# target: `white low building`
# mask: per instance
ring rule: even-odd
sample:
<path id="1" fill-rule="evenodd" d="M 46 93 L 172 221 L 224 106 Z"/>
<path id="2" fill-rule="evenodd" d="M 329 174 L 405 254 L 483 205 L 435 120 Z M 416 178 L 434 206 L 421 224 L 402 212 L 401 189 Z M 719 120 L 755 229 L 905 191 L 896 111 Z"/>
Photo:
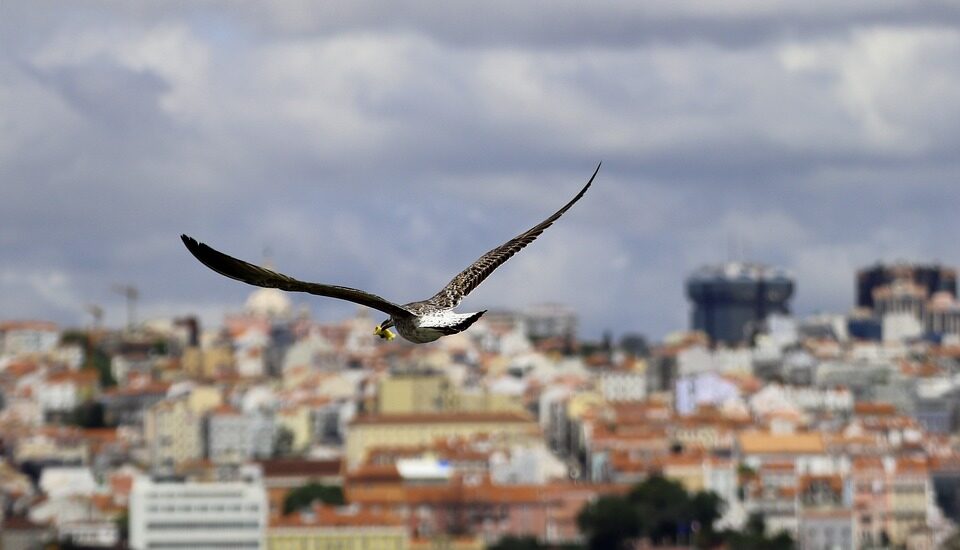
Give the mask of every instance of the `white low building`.
<path id="1" fill-rule="evenodd" d="M 223 482 L 155 481 L 147 477 L 140 477 L 135 480 L 130 499 L 130 547 L 136 550 L 187 548 L 261 549 L 266 547 L 265 539 L 268 507 L 265 489 L 261 480 Z"/>
<path id="2" fill-rule="evenodd" d="M 607 401 L 616 402 L 622 402 L 626 401 L 631 402 L 642 401 L 647 398 L 646 372 L 611 372 L 605 373 L 600 376 L 600 383 L 602 394 Z"/>

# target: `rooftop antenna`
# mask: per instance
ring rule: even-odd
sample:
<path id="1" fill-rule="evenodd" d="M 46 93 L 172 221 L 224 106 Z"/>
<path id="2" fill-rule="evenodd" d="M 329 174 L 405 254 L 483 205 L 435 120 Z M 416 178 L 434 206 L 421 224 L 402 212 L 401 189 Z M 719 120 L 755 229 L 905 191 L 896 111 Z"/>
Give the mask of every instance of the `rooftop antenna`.
<path id="1" fill-rule="evenodd" d="M 132 331 L 136 322 L 135 313 L 135 306 L 139 296 L 139 291 L 135 286 L 127 284 L 115 284 L 113 287 L 113 291 L 125 297 L 127 310 L 127 330 Z"/>

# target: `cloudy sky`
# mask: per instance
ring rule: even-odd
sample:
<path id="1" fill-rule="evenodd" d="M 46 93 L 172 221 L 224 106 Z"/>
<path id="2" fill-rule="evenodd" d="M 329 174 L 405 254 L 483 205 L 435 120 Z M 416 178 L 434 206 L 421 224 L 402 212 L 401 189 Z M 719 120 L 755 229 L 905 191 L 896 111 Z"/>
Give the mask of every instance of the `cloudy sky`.
<path id="1" fill-rule="evenodd" d="M 66 1 L 4 0 L 0 6 L 0 318 L 45 318 L 72 325 L 86 322 L 84 304 L 101 304 L 111 325 L 123 323 L 123 300 L 109 289 L 116 282 L 140 287 L 142 317 L 196 312 L 210 323 L 240 306 L 251 289 L 208 271 L 189 256 L 177 238 L 183 231 L 234 255 L 260 262 L 267 247 L 278 269 L 303 278 L 357 286 L 401 302 L 427 297 L 480 254 L 540 220 L 574 195 L 601 159 L 604 166 L 588 196 L 538 241 L 504 266 L 465 302 L 466 310 L 559 300 L 581 311 L 584 333 L 642 331 L 656 338 L 688 324 L 683 278 L 697 266 L 736 257 L 787 267 L 797 277 L 795 312 L 846 311 L 853 302 L 854 269 L 881 259 L 960 262 L 960 5 L 955 2 L 769 0 L 482 3 L 430 2 Z M 349 304 L 303 296 L 318 319 L 338 319 L 354 310 Z"/>

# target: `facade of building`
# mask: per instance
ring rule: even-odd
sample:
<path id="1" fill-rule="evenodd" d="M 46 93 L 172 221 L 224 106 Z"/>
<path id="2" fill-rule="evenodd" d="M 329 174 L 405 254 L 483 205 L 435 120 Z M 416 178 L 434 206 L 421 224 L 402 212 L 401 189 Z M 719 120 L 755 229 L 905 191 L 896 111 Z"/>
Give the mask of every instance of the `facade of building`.
<path id="1" fill-rule="evenodd" d="M 267 458 L 272 454 L 274 438 L 276 431 L 272 416 L 264 413 L 244 413 L 227 405 L 223 405 L 210 411 L 207 416 L 205 429 L 207 457 L 216 462 L 239 462 L 253 458 Z"/>
<path id="2" fill-rule="evenodd" d="M 230 482 L 156 481 L 146 476 L 135 479 L 130 499 L 129 517 L 130 527 L 130 547 L 136 550 L 188 548 L 263 549 L 266 545 L 267 507 L 266 492 L 259 480 Z"/>
<path id="3" fill-rule="evenodd" d="M 402 520 L 389 514 L 359 510 L 348 507 L 340 509 L 326 506 L 316 506 L 311 510 L 306 510 L 300 513 L 271 519 L 267 536 L 267 549 L 274 550 L 406 550 L 409 546 L 409 533 Z"/>
<path id="4" fill-rule="evenodd" d="M 853 550 L 858 547 L 856 543 L 856 517 L 852 510 L 846 509 L 839 509 L 835 510 L 806 510 L 801 513 L 798 536 L 801 548 L 805 550 Z"/>
<path id="5" fill-rule="evenodd" d="M 389 377 L 381 380 L 378 390 L 378 400 L 377 409 L 380 414 L 434 413 L 454 409 L 454 400 L 453 389 L 445 376 L 437 371 L 417 371 L 392 373 Z"/>
<path id="6" fill-rule="evenodd" d="M 605 399 L 612 402 L 631 401 L 643 401 L 647 396 L 647 377 L 645 372 L 635 371 L 620 371 L 616 372 L 605 373 L 600 376 L 600 381 L 601 391 Z"/>
<path id="7" fill-rule="evenodd" d="M 0 547 L 4 550 L 32 550 L 38 548 L 43 548 L 53 540 L 55 533 L 50 525 L 35 523 L 24 517 L 8 517 L 0 521 Z"/>
<path id="8" fill-rule="evenodd" d="M 524 324 L 527 336 L 533 340 L 540 340 L 557 338 L 569 342 L 575 341 L 577 334 L 578 320 L 576 312 L 570 308 L 559 304 L 540 304 L 524 309 Z"/>
<path id="9" fill-rule="evenodd" d="M 204 453 L 202 431 L 202 416 L 190 406 L 188 399 L 184 396 L 176 399 L 162 401 L 152 406 L 145 416 L 144 428 L 151 465 L 155 468 L 172 468 L 185 461 L 200 459 Z"/>
<path id="10" fill-rule="evenodd" d="M 859 270 L 856 275 L 856 283 L 857 307 L 873 309 L 875 305 L 875 291 L 880 288 L 888 286 L 895 281 L 902 281 L 909 282 L 921 288 L 927 298 L 940 291 L 944 291 L 955 297 L 957 296 L 957 275 L 954 269 L 945 267 L 938 264 L 901 264 L 887 265 L 879 263 L 875 265 Z"/>
<path id="11" fill-rule="evenodd" d="M 687 281 L 687 293 L 694 306 L 692 316 L 692 329 L 706 333 L 713 343 L 722 342 L 728 344 L 748 343 L 761 330 L 768 314 L 789 314 L 788 302 L 794 292 L 794 281 L 785 271 L 756 264 L 731 262 L 724 264 L 704 267 L 695 272 Z"/>
<path id="12" fill-rule="evenodd" d="M 347 467 L 352 468 L 363 462 L 370 448 L 376 446 L 412 446 L 429 444 L 440 438 L 457 437 L 469 438 L 481 434 L 488 434 L 518 442 L 541 439 L 538 423 L 524 413 L 448 413 L 444 414 L 423 414 L 360 416 L 352 422 L 348 431 L 344 454 Z"/>
<path id="13" fill-rule="evenodd" d="M 40 321 L 7 321 L 0 324 L 0 356 L 15 356 L 25 354 L 45 353 L 53 350 L 56 346 L 60 339 L 59 329 L 55 323 Z"/>

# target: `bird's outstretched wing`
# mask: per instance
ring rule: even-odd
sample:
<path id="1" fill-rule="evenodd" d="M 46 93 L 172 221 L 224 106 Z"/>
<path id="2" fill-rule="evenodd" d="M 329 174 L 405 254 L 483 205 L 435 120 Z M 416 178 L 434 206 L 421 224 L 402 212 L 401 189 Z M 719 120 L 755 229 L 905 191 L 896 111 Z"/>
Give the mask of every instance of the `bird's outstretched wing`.
<path id="1" fill-rule="evenodd" d="M 586 184 L 577 195 L 558 211 L 540 223 L 503 244 L 489 251 L 483 255 L 455 277 L 438 293 L 427 301 L 437 308 L 446 309 L 456 307 L 466 295 L 474 289 L 497 268 L 523 248 L 535 240 L 544 230 L 550 226 L 580 199 L 591 185 L 600 168 L 600 163 Z"/>
<path id="2" fill-rule="evenodd" d="M 251 264 L 220 252 L 183 234 L 181 238 L 187 248 L 198 260 L 211 269 L 227 277 L 253 285 L 289 291 L 296 291 L 345 300 L 364 305 L 394 316 L 403 317 L 411 315 L 409 311 L 400 306 L 373 294 L 347 287 L 304 282 L 274 271 Z"/>

